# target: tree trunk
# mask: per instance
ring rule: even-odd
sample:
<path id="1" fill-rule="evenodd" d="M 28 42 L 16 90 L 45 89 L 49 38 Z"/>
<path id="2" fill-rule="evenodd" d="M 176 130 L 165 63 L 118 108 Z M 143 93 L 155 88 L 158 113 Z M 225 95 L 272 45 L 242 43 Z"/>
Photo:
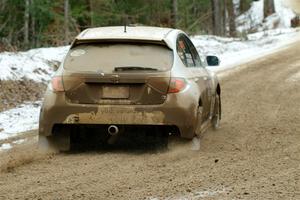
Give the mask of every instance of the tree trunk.
<path id="1" fill-rule="evenodd" d="M 273 14 L 274 12 L 275 14 L 275 7 L 274 0 L 264 0 L 264 18 L 265 18 Z"/>
<path id="2" fill-rule="evenodd" d="M 235 37 L 236 35 L 236 27 L 235 20 L 236 18 L 234 8 L 233 0 L 227 0 L 226 3 L 227 3 L 227 7 L 229 20 L 229 30 L 230 36 Z"/>
<path id="3" fill-rule="evenodd" d="M 243 14 L 245 12 L 250 8 L 250 4 L 249 1 L 244 0 L 240 0 L 239 10 L 239 14 Z M 258 0 L 254 0 L 252 1 L 256 1 Z"/>
<path id="4" fill-rule="evenodd" d="M 64 0 L 64 21 L 65 37 L 65 44 L 68 44 L 69 42 L 69 0 Z"/>
<path id="5" fill-rule="evenodd" d="M 27 48 L 28 48 L 29 40 L 29 6 L 30 6 L 29 2 L 30 4 L 29 0 L 25 0 L 25 5 L 24 20 L 24 47 Z"/>
<path id="6" fill-rule="evenodd" d="M 177 0 L 172 0 L 172 15 L 171 13 L 172 17 L 171 15 L 172 20 L 172 24 L 173 28 L 177 28 L 178 11 L 178 9 Z"/>
<path id="7" fill-rule="evenodd" d="M 226 12 L 226 4 L 225 0 L 219 0 L 221 11 L 221 36 L 226 36 L 226 23 L 227 19 Z"/>
<path id="8" fill-rule="evenodd" d="M 36 40 L 35 25 L 36 27 L 35 20 L 36 20 L 35 15 L 36 14 L 35 11 L 36 13 L 35 8 L 31 14 L 30 23 L 31 21 L 30 29 L 31 27 L 31 34 L 30 45 L 31 49 L 32 47 L 36 47 Z M 31 4 L 34 8 L 34 1 L 32 0 L 30 0 L 30 6 Z"/>
<path id="9" fill-rule="evenodd" d="M 212 6 L 212 13 L 213 29 L 213 33 L 216 35 L 222 36 L 226 35 L 226 7 L 224 1 L 225 0 L 211 0 Z"/>
<path id="10" fill-rule="evenodd" d="M 218 0 L 211 0 L 212 14 L 213 30 L 213 34 L 215 35 L 219 35 L 220 33 L 220 21 L 217 19 L 220 19 L 220 13 L 219 9 L 220 10 L 218 2 Z"/>
<path id="11" fill-rule="evenodd" d="M 92 0 L 86 0 L 86 3 L 89 14 L 89 27 L 92 27 L 93 25 L 93 13 L 92 8 L 93 4 L 92 6 Z"/>

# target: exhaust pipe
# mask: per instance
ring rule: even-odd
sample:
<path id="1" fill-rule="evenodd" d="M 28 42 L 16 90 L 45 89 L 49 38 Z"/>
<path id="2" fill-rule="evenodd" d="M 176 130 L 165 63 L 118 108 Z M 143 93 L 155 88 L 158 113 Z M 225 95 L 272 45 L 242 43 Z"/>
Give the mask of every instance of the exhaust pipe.
<path id="1" fill-rule="evenodd" d="M 119 132 L 119 130 L 117 126 L 115 125 L 110 125 L 107 130 L 108 130 L 108 133 L 113 136 L 118 134 Z"/>

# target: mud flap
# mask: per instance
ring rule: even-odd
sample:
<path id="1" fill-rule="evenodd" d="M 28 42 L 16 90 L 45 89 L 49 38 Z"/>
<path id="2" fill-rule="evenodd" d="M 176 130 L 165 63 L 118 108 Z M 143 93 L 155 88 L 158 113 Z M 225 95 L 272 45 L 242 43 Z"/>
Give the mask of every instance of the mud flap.
<path id="1" fill-rule="evenodd" d="M 70 134 L 65 132 L 58 135 L 46 136 L 39 136 L 38 143 L 39 149 L 43 151 L 52 151 L 57 152 L 62 151 L 66 151 L 70 150 Z"/>
<path id="2" fill-rule="evenodd" d="M 214 108 L 213 116 L 212 121 L 211 119 L 213 129 L 216 130 L 218 129 L 220 125 L 221 115 L 221 100 L 219 95 L 216 95 L 216 98 Z"/>
<path id="3" fill-rule="evenodd" d="M 198 136 L 202 133 L 202 124 L 203 124 L 202 120 L 203 116 L 202 117 L 203 113 L 203 107 L 201 106 L 199 106 L 197 110 L 197 120 L 196 124 L 195 135 Z"/>

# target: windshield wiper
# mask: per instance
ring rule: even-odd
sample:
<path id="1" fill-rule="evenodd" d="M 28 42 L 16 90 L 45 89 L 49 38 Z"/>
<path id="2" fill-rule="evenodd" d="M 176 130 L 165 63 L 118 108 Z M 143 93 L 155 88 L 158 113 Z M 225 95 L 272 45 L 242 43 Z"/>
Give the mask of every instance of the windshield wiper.
<path id="1" fill-rule="evenodd" d="M 154 68 L 147 67 L 131 66 L 123 66 L 121 67 L 116 67 L 115 66 L 114 71 L 124 71 L 135 70 L 139 70 L 154 71 L 158 71 L 158 69 Z"/>

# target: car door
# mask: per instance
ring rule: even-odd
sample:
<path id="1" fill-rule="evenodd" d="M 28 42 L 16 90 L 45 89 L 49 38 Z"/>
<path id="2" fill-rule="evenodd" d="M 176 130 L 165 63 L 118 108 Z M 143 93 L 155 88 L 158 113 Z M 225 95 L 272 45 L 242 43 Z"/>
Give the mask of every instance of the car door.
<path id="1" fill-rule="evenodd" d="M 210 78 L 209 74 L 203 65 L 198 54 L 196 49 L 188 37 L 183 34 L 179 36 L 177 42 L 177 49 L 179 56 L 190 72 L 192 80 L 198 85 L 198 88 L 201 95 L 201 97 L 203 108 L 203 116 L 205 122 L 209 117 L 210 113 L 211 101 Z"/>

